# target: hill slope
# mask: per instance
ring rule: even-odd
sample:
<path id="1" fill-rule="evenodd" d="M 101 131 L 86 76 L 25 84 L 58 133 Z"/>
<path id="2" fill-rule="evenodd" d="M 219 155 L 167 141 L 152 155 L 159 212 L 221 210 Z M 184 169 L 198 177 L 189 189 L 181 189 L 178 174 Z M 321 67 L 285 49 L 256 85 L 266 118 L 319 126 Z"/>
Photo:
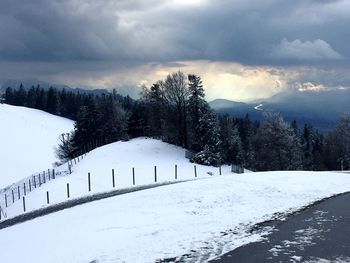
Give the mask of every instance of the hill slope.
<path id="1" fill-rule="evenodd" d="M 157 181 L 161 182 L 174 180 L 174 165 L 177 164 L 178 180 L 192 179 L 196 180 L 125 194 L 59 211 L 55 213 L 0 230 L 2 254 L 2 261 L 7 262 L 25 262 L 30 254 L 30 260 L 37 263 L 94 262 L 155 262 L 159 259 L 169 258 L 167 262 L 174 262 L 176 257 L 179 262 L 205 262 L 238 246 L 260 239 L 265 230 L 251 233 L 251 228 L 257 223 L 273 218 L 276 213 L 288 213 L 323 198 L 339 193 L 349 191 L 350 179 L 346 174 L 323 172 L 276 172 L 232 174 L 227 166 L 223 167 L 221 177 L 218 168 L 197 165 L 197 179 L 194 175 L 194 166 L 184 156 L 184 149 L 152 139 L 139 138 L 126 142 L 117 142 L 95 149 L 74 165 L 72 174 L 66 177 L 60 177 L 37 188 L 26 196 L 26 212 L 66 201 L 66 183 L 70 184 L 70 200 L 84 196 L 133 186 L 132 179 L 132 168 L 135 167 L 136 185 L 154 184 L 154 166 L 157 166 Z M 23 213 L 21 199 L 5 209 L 9 218 Z M 112 187 L 111 168 L 115 169 L 116 188 Z M 88 192 L 87 173 L 90 172 L 92 190 Z M 50 205 L 46 204 L 46 191 L 50 192 Z M 41 253 L 30 253 L 36 249 L 40 243 Z M 22 236 L 26 237 L 12 242 L 14 236 Z M 20 246 L 22 253 L 17 253 Z M 65 165 L 59 169 L 66 169 Z"/>
<path id="2" fill-rule="evenodd" d="M 0 121 L 1 125 L 0 134 L 0 165 L 1 169 L 0 180 L 0 188 L 4 187 L 14 182 L 41 170 L 50 168 L 55 161 L 57 161 L 54 152 L 54 147 L 57 146 L 60 134 L 68 132 L 73 129 L 73 121 L 52 115 L 42 111 L 21 107 L 12 106 L 4 104 L 0 104 Z"/>

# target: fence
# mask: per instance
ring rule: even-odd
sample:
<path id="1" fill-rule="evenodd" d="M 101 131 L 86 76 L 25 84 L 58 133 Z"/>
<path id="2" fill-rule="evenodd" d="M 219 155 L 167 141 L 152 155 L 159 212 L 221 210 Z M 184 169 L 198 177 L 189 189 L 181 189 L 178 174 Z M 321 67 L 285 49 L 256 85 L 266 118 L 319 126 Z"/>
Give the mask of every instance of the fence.
<path id="1" fill-rule="evenodd" d="M 7 217 L 4 209 L 10 206 L 14 203 L 21 200 L 23 202 L 23 197 L 37 188 L 48 182 L 57 179 L 55 178 L 66 176 L 72 173 L 72 169 L 74 165 L 78 164 L 84 157 L 87 153 L 96 148 L 100 145 L 97 139 L 94 143 L 90 143 L 81 150 L 78 154 L 73 156 L 73 158 L 67 161 L 67 168 L 58 172 L 54 169 L 48 169 L 25 178 L 7 187 L 0 189 L 0 195 L 4 196 L 0 201 L 0 215 L 2 211 L 2 219 Z"/>
<path id="2" fill-rule="evenodd" d="M 58 177 L 57 173 L 52 172 L 47 172 L 31 177 L 27 184 L 23 185 L 23 189 L 27 189 L 27 192 L 20 189 L 16 192 L 14 188 L 10 189 L 11 193 L 9 198 L 5 193 L 4 198 L 7 199 L 7 207 L 17 201 L 21 201 L 23 203 L 14 210 L 19 212 L 22 206 L 22 212 L 27 212 L 27 197 L 29 186 L 31 186 L 32 192 L 35 188 L 39 187 L 50 180 L 54 180 Z M 160 182 L 160 176 L 158 166 L 153 166 L 152 176 L 147 178 L 147 183 L 143 185 L 161 184 L 165 182 L 177 182 L 179 179 L 184 180 L 190 180 L 198 178 L 200 176 L 197 165 L 183 167 L 179 167 L 176 163 L 173 167 L 172 175 L 167 174 L 166 179 Z M 98 187 L 94 188 L 92 175 L 89 171 L 86 175 L 86 186 L 79 185 L 80 189 L 85 188 L 86 194 L 78 190 L 75 197 L 79 199 L 93 192 L 93 194 L 116 190 L 117 182 L 116 173 L 114 169 L 111 169 L 110 176 L 110 180 L 107 180 L 102 191 L 98 182 Z M 57 199 L 52 203 L 63 202 L 71 200 L 72 190 L 70 185 L 68 182 L 65 187 L 59 195 L 61 199 Z M 50 205 L 51 201 L 51 196 L 49 191 L 45 191 L 45 196 L 43 196 L 41 204 L 35 204 L 36 208 L 33 209 L 39 209 L 43 205 Z M 135 166 L 130 169 L 130 185 L 124 187 L 137 186 L 137 176 Z M 183 168 L 186 172 L 186 176 L 179 176 L 179 168 Z M 218 175 L 222 175 L 222 169 L 221 166 L 216 168 L 210 168 L 216 170 Z M 6 218 L 5 209 L 0 208 L 0 212 L 3 211 L 1 220 Z M 213 171 L 205 171 L 209 175 L 214 175 Z M 188 169 L 192 167 L 192 172 Z M 164 173 L 164 167 L 161 167 Z M 46 198 L 46 204 L 44 202 Z M 56 189 L 56 194 L 58 193 Z M 144 176 L 142 176 L 143 180 Z M 123 189 L 123 187 L 119 189 Z"/>

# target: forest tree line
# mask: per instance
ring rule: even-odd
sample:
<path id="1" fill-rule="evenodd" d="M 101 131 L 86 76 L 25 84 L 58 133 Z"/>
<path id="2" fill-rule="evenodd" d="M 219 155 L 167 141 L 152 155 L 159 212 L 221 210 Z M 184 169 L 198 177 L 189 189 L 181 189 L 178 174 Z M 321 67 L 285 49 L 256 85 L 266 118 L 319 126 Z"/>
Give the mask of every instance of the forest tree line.
<path id="1" fill-rule="evenodd" d="M 144 86 L 141 97 L 137 100 L 113 92 L 101 95 L 95 95 L 56 89 L 52 87 L 47 90 L 38 86 L 25 90 L 22 85 L 18 88 L 7 88 L 4 97 L 6 103 L 13 105 L 30 107 L 46 111 L 50 113 L 69 118 L 75 121 L 75 128 L 70 135 L 61 138 L 61 142 L 57 150 L 58 157 L 63 161 L 75 155 L 92 141 L 99 140 L 102 144 L 142 136 L 146 136 L 159 139 L 188 149 L 191 161 L 205 165 L 237 164 L 256 171 L 279 170 L 331 170 L 350 169 L 350 113 L 344 114 L 340 119 L 337 126 L 327 134 L 321 134 L 308 123 L 300 127 L 296 122 L 288 123 L 278 113 L 267 113 L 262 121 L 252 121 L 248 115 L 243 118 L 237 118 L 227 115 L 218 115 L 210 107 L 205 98 L 205 91 L 200 77 L 192 74 L 186 75 L 181 72 L 170 73 L 166 78 L 155 83 L 150 87 Z"/>

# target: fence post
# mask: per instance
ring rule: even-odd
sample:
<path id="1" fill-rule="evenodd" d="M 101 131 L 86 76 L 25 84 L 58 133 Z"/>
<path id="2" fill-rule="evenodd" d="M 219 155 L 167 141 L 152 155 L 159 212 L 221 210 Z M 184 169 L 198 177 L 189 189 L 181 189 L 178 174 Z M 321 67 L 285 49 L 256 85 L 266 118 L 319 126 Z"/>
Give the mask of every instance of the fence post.
<path id="1" fill-rule="evenodd" d="M 19 184 L 17 188 L 18 190 L 18 199 L 20 199 L 20 188 Z"/>
<path id="2" fill-rule="evenodd" d="M 50 169 L 48 169 L 48 180 L 50 181 L 51 180 Z"/>
<path id="3" fill-rule="evenodd" d="M 89 172 L 88 174 L 88 190 L 90 193 L 91 189 L 91 177 Z"/>
<path id="4" fill-rule="evenodd" d="M 67 183 L 67 198 L 70 198 L 70 192 L 69 183 Z"/>
<path id="5" fill-rule="evenodd" d="M 133 176 L 133 185 L 135 185 L 135 170 L 133 166 L 132 170 Z"/>
<path id="6" fill-rule="evenodd" d="M 222 175 L 221 165 L 220 167 L 219 165 L 219 175 Z"/>
<path id="7" fill-rule="evenodd" d="M 23 201 L 23 211 L 26 212 L 26 207 L 25 198 L 24 195 L 22 199 Z"/>
<path id="8" fill-rule="evenodd" d="M 55 179 L 55 169 L 52 169 L 52 179 Z"/>
<path id="9" fill-rule="evenodd" d="M 196 165 L 194 165 L 194 169 L 195 177 L 197 177 L 197 172 Z"/>
<path id="10" fill-rule="evenodd" d="M 14 192 L 12 188 L 12 200 L 14 204 Z"/>
<path id="11" fill-rule="evenodd" d="M 47 204 L 51 203 L 49 201 L 49 191 L 47 191 L 46 194 L 47 200 Z"/>
<path id="12" fill-rule="evenodd" d="M 112 183 L 114 189 L 115 187 L 115 173 L 113 168 L 112 170 Z"/>
<path id="13" fill-rule="evenodd" d="M 7 196 L 6 192 L 5 194 L 5 203 L 6 209 L 8 207 Z"/>
<path id="14" fill-rule="evenodd" d="M 158 167 L 154 166 L 154 170 L 155 182 L 157 182 L 157 168 Z"/>
<path id="15" fill-rule="evenodd" d="M 36 188 L 36 181 L 35 174 L 33 178 L 34 180 L 34 188 Z"/>
<path id="16" fill-rule="evenodd" d="M 46 182 L 46 174 L 44 170 L 43 172 L 43 184 L 47 183 Z"/>
<path id="17" fill-rule="evenodd" d="M 24 184 L 24 195 L 26 195 L 26 183 L 24 182 L 23 186 Z"/>
<path id="18" fill-rule="evenodd" d="M 29 190 L 31 193 L 31 180 L 29 178 Z"/>
<path id="19" fill-rule="evenodd" d="M 39 172 L 39 187 L 41 187 L 41 174 Z"/>
<path id="20" fill-rule="evenodd" d="M 175 179 L 176 181 L 178 176 L 177 173 L 177 165 L 175 165 Z"/>

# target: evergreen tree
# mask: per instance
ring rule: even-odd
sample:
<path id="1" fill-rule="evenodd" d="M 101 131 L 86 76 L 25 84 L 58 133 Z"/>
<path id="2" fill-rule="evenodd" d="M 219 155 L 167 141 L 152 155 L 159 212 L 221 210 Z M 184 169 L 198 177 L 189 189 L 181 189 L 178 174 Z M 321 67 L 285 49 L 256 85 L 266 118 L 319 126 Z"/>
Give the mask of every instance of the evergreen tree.
<path id="1" fill-rule="evenodd" d="M 205 99 L 204 89 L 202 84 L 201 77 L 194 75 L 188 75 L 189 85 L 189 98 L 187 102 L 188 130 L 188 143 L 189 149 L 195 152 L 199 152 L 203 149 L 203 145 L 201 145 L 201 138 L 204 131 L 200 127 L 200 120 L 206 112 L 206 110 L 209 106 Z"/>
<path id="2" fill-rule="evenodd" d="M 258 170 L 295 170 L 301 168 L 301 160 L 300 143 L 299 139 L 289 124 L 284 121 L 282 117 L 278 114 L 268 113 L 259 128 L 255 139 L 256 147 L 256 163 Z"/>
<path id="3" fill-rule="evenodd" d="M 46 111 L 52 114 L 59 114 L 59 97 L 57 91 L 57 90 L 52 87 L 50 87 L 47 94 L 47 107 Z"/>
<path id="4" fill-rule="evenodd" d="M 220 165 L 222 161 L 220 150 L 220 134 L 218 121 L 217 116 L 214 111 L 209 108 L 210 107 L 206 107 L 202 109 L 201 116 L 199 120 L 199 130 L 202 135 L 200 139 L 199 144 L 201 146 L 201 150 L 195 154 L 195 155 L 191 160 L 197 163 L 207 165 Z"/>

